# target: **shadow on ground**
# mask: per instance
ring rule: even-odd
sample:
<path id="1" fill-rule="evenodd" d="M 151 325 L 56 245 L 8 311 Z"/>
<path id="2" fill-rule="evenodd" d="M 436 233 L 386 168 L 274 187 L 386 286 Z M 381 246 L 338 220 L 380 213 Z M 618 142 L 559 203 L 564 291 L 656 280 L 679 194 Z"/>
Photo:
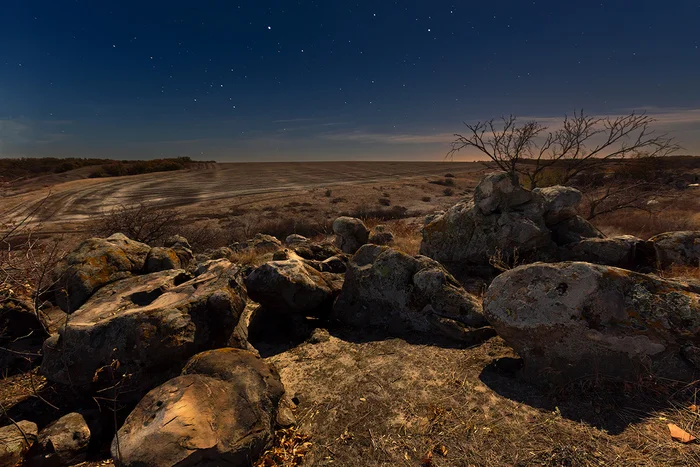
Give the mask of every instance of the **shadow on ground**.
<path id="1" fill-rule="evenodd" d="M 594 381 L 590 379 L 584 379 L 561 386 L 552 386 L 545 383 L 531 382 L 522 377 L 523 362 L 520 358 L 498 358 L 484 368 L 478 378 L 494 392 L 509 399 L 539 409 L 553 412 L 572 421 L 585 423 L 605 431 L 612 435 L 620 434 L 630 425 L 644 421 L 655 413 L 674 408 L 687 402 L 693 389 L 697 390 L 697 384 L 689 385 L 679 383 L 655 382 L 651 379 L 633 384 L 622 381 Z"/>

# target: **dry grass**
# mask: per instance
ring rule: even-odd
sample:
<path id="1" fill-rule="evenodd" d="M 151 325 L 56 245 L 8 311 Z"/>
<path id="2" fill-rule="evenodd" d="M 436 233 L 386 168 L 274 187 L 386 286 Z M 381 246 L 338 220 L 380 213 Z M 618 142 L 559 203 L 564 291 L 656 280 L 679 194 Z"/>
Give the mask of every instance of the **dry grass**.
<path id="1" fill-rule="evenodd" d="M 685 386 L 654 384 L 653 401 L 635 385 L 621 387 L 588 385 L 578 390 L 548 391 L 532 387 L 510 372 L 498 369 L 504 358 L 515 356 L 499 337 L 471 349 L 456 349 L 392 339 L 337 335 L 328 342 L 302 345 L 269 358 L 279 369 L 288 392 L 301 400 L 296 411 L 301 430 L 313 436 L 314 444 L 305 465 L 380 466 L 627 466 L 684 466 L 700 464 L 700 443 L 681 444 L 670 439 L 667 424 L 674 423 L 695 436 L 699 435 L 700 414 L 690 408 L 695 402 L 695 385 Z"/>
<path id="2" fill-rule="evenodd" d="M 607 235 L 620 235 L 624 234 L 633 235 L 645 239 L 657 234 L 665 232 L 683 230 L 700 230 L 700 192 L 696 190 L 688 190 L 676 199 L 660 200 L 658 205 L 654 207 L 654 211 L 648 212 L 637 210 L 624 210 L 594 218 L 593 223 Z"/>
<path id="3" fill-rule="evenodd" d="M 664 271 L 660 271 L 659 274 L 662 277 L 672 279 L 686 280 L 696 281 L 700 282 L 700 267 L 688 266 L 682 266 L 674 265 Z"/>

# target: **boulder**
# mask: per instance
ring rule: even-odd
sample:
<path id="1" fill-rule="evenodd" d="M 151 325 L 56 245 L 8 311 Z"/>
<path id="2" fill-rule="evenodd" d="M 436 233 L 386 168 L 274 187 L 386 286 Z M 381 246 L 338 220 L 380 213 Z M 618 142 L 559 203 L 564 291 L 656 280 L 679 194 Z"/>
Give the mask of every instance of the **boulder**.
<path id="1" fill-rule="evenodd" d="M 0 291 L 0 346 L 3 346 L 10 342 L 20 339 L 28 337 L 35 333 L 44 334 L 43 326 L 34 311 L 29 297 L 19 297 L 7 291 Z"/>
<path id="2" fill-rule="evenodd" d="M 38 432 L 37 425 L 32 422 L 23 420 L 16 423 L 0 428 L 0 467 L 13 467 L 21 464 L 26 453 L 36 441 Z"/>
<path id="3" fill-rule="evenodd" d="M 282 243 L 275 237 L 267 234 L 258 233 L 251 239 L 241 242 L 234 243 L 228 247 L 235 252 L 246 250 L 254 250 L 260 252 L 265 252 L 276 251 L 282 247 Z"/>
<path id="4" fill-rule="evenodd" d="M 183 266 L 178 255 L 173 248 L 163 247 L 153 247 L 149 252 L 145 264 L 145 270 L 147 273 L 156 272 L 172 269 L 185 269 L 187 265 Z"/>
<path id="5" fill-rule="evenodd" d="M 676 231 L 659 234 L 649 239 L 653 244 L 656 254 L 659 268 L 667 268 L 673 265 L 683 266 L 700 267 L 700 231 Z"/>
<path id="6" fill-rule="evenodd" d="M 306 242 L 298 242 L 289 247 L 292 251 L 302 258 L 307 260 L 322 261 L 338 255 L 343 255 L 340 249 L 333 245 L 325 242 L 319 243 L 308 241 Z"/>
<path id="7" fill-rule="evenodd" d="M 335 219 L 332 225 L 333 230 L 336 235 L 336 246 L 342 250 L 342 252 L 352 254 L 356 252 L 361 246 L 367 243 L 369 236 L 369 231 L 365 225 L 361 220 L 356 218 L 343 216 Z"/>
<path id="8" fill-rule="evenodd" d="M 188 240 L 184 237 L 180 235 L 172 235 L 165 239 L 162 246 L 175 249 L 180 248 L 188 249 L 189 250 L 193 250 Z"/>
<path id="9" fill-rule="evenodd" d="M 245 306 L 246 298 L 239 269 L 226 260 L 218 260 L 200 266 L 199 274 L 194 279 L 182 270 L 169 270 L 126 279 L 102 288 L 76 312 L 71 315 L 59 332 L 44 343 L 41 371 L 49 380 L 78 387 L 90 385 L 101 387 L 112 385 L 123 376 L 129 375 L 129 379 L 123 383 L 133 387 L 135 393 L 159 383 L 179 370 L 186 359 L 200 351 L 227 345 Z"/>
<path id="10" fill-rule="evenodd" d="M 490 285 L 484 299 L 484 313 L 497 332 L 525 361 L 525 374 L 533 378 L 558 381 L 593 376 L 607 376 L 615 378 L 637 377 L 647 372 L 659 376 L 683 379 L 693 378 L 700 368 L 690 362 L 686 355 L 692 355 L 700 346 L 700 288 L 622 269 L 581 262 L 539 263 L 519 267 L 501 274 Z"/>
<path id="11" fill-rule="evenodd" d="M 84 462 L 91 436 L 91 433 L 87 423 L 82 415 L 78 413 L 69 413 L 47 426 L 39 432 L 38 440 L 29 453 L 29 464 L 33 466 L 67 466 Z"/>
<path id="12" fill-rule="evenodd" d="M 280 313 L 302 313 L 313 314 L 330 304 L 340 288 L 330 274 L 321 272 L 306 264 L 304 260 L 290 252 L 290 259 L 267 262 L 253 270 L 245 279 L 245 284 L 250 298 L 265 307 Z"/>
<path id="13" fill-rule="evenodd" d="M 151 248 L 145 244 L 131 240 L 119 232 L 105 239 L 93 238 L 84 241 L 58 264 L 54 272 L 54 278 L 57 288 L 56 296 L 57 304 L 65 311 L 70 313 L 78 309 L 96 290 L 105 285 L 142 272 L 144 268 L 147 256 Z"/>
<path id="14" fill-rule="evenodd" d="M 234 253 L 232 249 L 228 247 L 221 247 L 207 252 L 207 259 L 212 260 L 225 259 L 230 260 Z"/>
<path id="15" fill-rule="evenodd" d="M 573 217 L 577 214 L 576 209 L 582 198 L 582 193 L 578 190 L 572 187 L 562 186 L 551 186 L 543 188 L 536 188 L 531 192 L 540 196 L 543 202 L 545 221 L 548 225 L 558 223 L 562 221 Z"/>
<path id="16" fill-rule="evenodd" d="M 293 246 L 298 244 L 302 244 L 310 242 L 308 238 L 298 234 L 291 234 L 285 238 L 284 244 L 288 246 Z"/>
<path id="17" fill-rule="evenodd" d="M 561 246 L 582 241 L 587 238 L 603 238 L 603 235 L 589 222 L 580 216 L 577 215 L 563 220 L 555 224 L 549 224 L 548 226 L 551 231 L 552 239 L 556 244 Z"/>
<path id="18" fill-rule="evenodd" d="M 562 252 L 562 259 L 569 261 L 580 261 L 612 266 L 622 267 L 630 269 L 635 267 L 637 263 L 638 250 L 642 250 L 644 245 L 644 241 L 636 237 L 628 235 L 603 238 L 587 238 L 575 243 L 568 244 Z"/>
<path id="19" fill-rule="evenodd" d="M 343 287 L 333 307 L 333 316 L 343 323 L 357 327 L 375 327 L 398 333 L 414 331 L 439 335 L 454 338 L 462 338 L 471 328 L 484 326 L 486 322 L 481 312 L 480 302 L 473 296 L 467 293 L 459 284 L 438 262 L 423 256 L 411 256 L 389 247 L 369 244 L 362 247 L 350 260 Z"/>
<path id="20" fill-rule="evenodd" d="M 392 232 L 384 225 L 377 225 L 371 230 L 369 240 L 368 238 L 368 243 L 379 245 L 387 245 L 392 244 L 394 240 L 394 236 Z"/>
<path id="21" fill-rule="evenodd" d="M 523 188 L 507 174 L 503 172 L 499 172 L 486 175 L 479 183 L 474 192 L 474 202 L 483 215 L 487 215 L 496 212 L 501 212 L 510 211 L 517 207 L 531 202 L 533 198 L 533 193 Z"/>
<path id="22" fill-rule="evenodd" d="M 243 350 L 223 348 L 196 355 L 186 364 L 183 374 L 150 391 L 131 412 L 112 443 L 112 456 L 121 460 L 120 465 L 125 467 L 138 466 L 168 467 L 175 465 L 182 467 L 193 466 L 251 466 L 271 442 L 279 403 L 285 391 L 275 368 L 253 353 Z"/>

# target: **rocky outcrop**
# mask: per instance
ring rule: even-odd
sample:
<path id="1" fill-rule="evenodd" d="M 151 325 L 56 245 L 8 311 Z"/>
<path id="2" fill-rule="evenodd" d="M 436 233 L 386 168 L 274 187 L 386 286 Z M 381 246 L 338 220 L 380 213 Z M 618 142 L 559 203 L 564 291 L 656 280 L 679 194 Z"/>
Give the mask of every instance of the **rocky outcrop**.
<path id="1" fill-rule="evenodd" d="M 536 379 L 555 380 L 599 375 L 617 378 L 638 376 L 642 371 L 673 378 L 692 378 L 700 369 L 700 361 L 692 363 L 690 358 L 700 352 L 700 288 L 622 269 L 580 262 L 550 264 L 538 263 L 520 267 L 503 273 L 492 282 L 484 299 L 484 313 L 501 337 L 524 359 L 526 373 Z"/>
<path id="2" fill-rule="evenodd" d="M 170 380 L 149 392 L 138 404 L 128 417 L 112 443 L 112 456 L 119 459 L 122 466 L 181 466 L 251 466 L 271 441 L 280 400 L 285 392 L 276 369 L 249 351 L 225 348 L 195 355 L 186 365 L 182 375 Z"/>
<path id="3" fill-rule="evenodd" d="M 677 231 L 675 232 L 668 232 L 657 235 L 649 239 L 654 247 L 659 267 L 663 269 L 674 265 L 683 266 L 700 267 L 700 231 Z"/>
<path id="4" fill-rule="evenodd" d="M 270 310 L 279 313 L 291 313 L 314 314 L 328 307 L 338 292 L 342 283 L 338 283 L 340 279 L 329 273 L 324 273 L 310 266 L 301 258 L 293 253 L 287 253 L 288 259 L 267 262 L 255 269 L 246 277 L 245 282 L 250 298 Z"/>
<path id="5" fill-rule="evenodd" d="M 91 432 L 83 416 L 78 413 L 69 413 L 42 429 L 38 435 L 38 440 L 29 453 L 29 465 L 36 466 L 65 466 L 77 464 L 85 460 L 86 455 L 91 437 Z"/>
<path id="6" fill-rule="evenodd" d="M 336 246 L 342 250 L 342 252 L 352 254 L 356 252 L 361 246 L 367 243 L 369 236 L 369 230 L 361 220 L 356 218 L 343 216 L 335 219 L 332 225 L 333 230 L 336 235 Z"/>
<path id="7" fill-rule="evenodd" d="M 453 277 L 437 262 L 424 256 L 410 256 L 390 247 L 365 244 L 350 260 L 343 287 L 333 308 L 333 316 L 343 323 L 357 327 L 376 327 L 395 332 L 414 331 L 461 339 L 471 328 L 486 325 L 479 301 L 465 291 Z"/>
<path id="8" fill-rule="evenodd" d="M 472 199 L 461 202 L 444 212 L 426 218 L 420 252 L 445 264 L 488 266 L 494 256 L 504 259 L 518 258 L 520 262 L 551 261 L 560 259 L 560 247 L 587 239 L 601 237 L 600 233 L 584 219 L 576 215 L 576 208 L 582 197 L 579 191 L 572 187 L 554 186 L 530 191 L 523 188 L 504 172 L 486 175 L 476 188 Z"/>
<path id="9" fill-rule="evenodd" d="M 37 425 L 32 422 L 23 420 L 16 423 L 0 428 L 0 466 L 5 467 L 13 467 L 21 464 L 26 453 L 36 441 L 38 432 Z"/>
<path id="10" fill-rule="evenodd" d="M 115 234 L 105 239 L 92 238 L 85 241 L 58 264 L 54 273 L 57 289 L 56 297 L 57 303 L 64 311 L 71 313 L 78 309 L 96 290 L 105 285 L 138 273 L 143 272 L 146 259 L 151 248 L 145 244 L 131 240 L 122 234 Z"/>
<path id="11" fill-rule="evenodd" d="M 178 371 L 184 361 L 197 352 L 227 345 L 245 305 L 246 296 L 239 269 L 226 260 L 210 261 L 198 269 L 199 275 L 193 278 L 181 270 L 169 270 L 126 279 L 102 288 L 76 312 L 71 315 L 59 332 L 44 343 L 41 371 L 49 380 L 78 387 L 92 384 L 100 387 L 112 385 L 125 375 L 129 375 L 128 384 L 137 391 L 149 388 Z"/>

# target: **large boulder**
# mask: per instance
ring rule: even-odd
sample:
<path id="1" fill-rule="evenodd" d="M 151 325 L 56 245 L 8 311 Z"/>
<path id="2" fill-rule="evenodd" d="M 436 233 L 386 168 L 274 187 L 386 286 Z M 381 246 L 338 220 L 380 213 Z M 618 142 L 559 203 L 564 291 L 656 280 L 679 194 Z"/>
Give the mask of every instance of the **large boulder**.
<path id="1" fill-rule="evenodd" d="M 536 379 L 563 380 L 597 375 L 617 378 L 634 377 L 646 372 L 660 376 L 685 379 L 694 377 L 700 369 L 700 359 L 693 363 L 691 359 L 700 353 L 700 288 L 622 269 L 580 262 L 552 263 L 538 263 L 519 267 L 501 274 L 491 284 L 484 298 L 484 313 L 498 333 L 524 360 L 526 374 Z"/>
<path id="2" fill-rule="evenodd" d="M 587 238 L 575 243 L 568 244 L 562 251 L 561 255 L 563 260 L 588 262 L 597 264 L 621 267 L 630 269 L 635 267 L 638 263 L 637 259 L 644 249 L 645 242 L 639 238 L 629 235 L 618 236 L 605 238 Z"/>
<path id="3" fill-rule="evenodd" d="M 177 253 L 173 248 L 165 247 L 153 247 L 149 252 L 145 264 L 145 270 L 147 273 L 156 272 L 172 269 L 187 269 L 188 264 L 183 265 L 181 260 Z"/>
<path id="4" fill-rule="evenodd" d="M 38 428 L 36 424 L 32 422 L 23 420 L 16 423 L 0 428 L 0 466 L 5 467 L 13 467 L 21 464 L 27 452 L 37 440 Z"/>
<path id="5" fill-rule="evenodd" d="M 523 188 L 507 174 L 502 172 L 485 175 L 477 186 L 474 193 L 474 203 L 484 215 L 500 212 L 509 211 L 528 203 L 533 199 L 533 193 Z"/>
<path id="6" fill-rule="evenodd" d="M 115 234 L 105 239 L 93 238 L 84 241 L 58 264 L 54 272 L 54 278 L 57 288 L 56 296 L 57 304 L 65 311 L 70 313 L 76 310 L 100 287 L 143 271 L 146 259 L 151 248 L 145 244 L 131 240 L 122 234 Z"/>
<path id="7" fill-rule="evenodd" d="M 700 231 L 677 231 L 658 234 L 648 240 L 653 243 L 659 267 L 663 268 L 667 268 L 673 265 L 684 266 L 700 267 Z"/>
<path id="8" fill-rule="evenodd" d="M 578 190 L 572 187 L 562 186 L 551 186 L 543 188 L 537 188 L 532 191 L 542 198 L 545 215 L 545 222 L 548 224 L 555 224 L 567 219 L 574 217 L 577 213 L 576 209 L 582 198 L 582 193 Z"/>
<path id="9" fill-rule="evenodd" d="M 152 387 L 179 370 L 187 358 L 200 351 L 227 345 L 245 306 L 246 296 L 239 269 L 226 260 L 217 260 L 202 266 L 197 277 L 192 278 L 182 270 L 169 270 L 126 279 L 102 288 L 76 312 L 71 315 L 59 332 L 44 343 L 41 371 L 50 380 L 79 387 L 94 384 L 100 387 L 108 386 L 129 374 L 128 385 L 134 386 L 135 392 Z"/>
<path id="10" fill-rule="evenodd" d="M 345 253 L 353 254 L 363 245 L 367 243 L 370 231 L 360 219 L 343 216 L 335 219 L 332 225 L 333 230 L 336 235 L 336 245 Z"/>
<path id="11" fill-rule="evenodd" d="M 293 253 L 287 252 L 288 259 L 268 262 L 254 269 L 245 279 L 246 288 L 251 299 L 259 303 L 264 307 L 279 313 L 300 313 L 313 314 L 325 307 L 329 306 L 340 288 L 336 279 L 332 274 L 322 272 L 308 265 L 304 260 Z"/>
<path id="12" fill-rule="evenodd" d="M 91 436 L 91 432 L 83 416 L 78 413 L 69 413 L 42 429 L 38 435 L 38 440 L 31 450 L 28 456 L 30 459 L 29 464 L 33 466 L 41 466 L 52 467 L 73 465 L 84 461 L 86 456 Z"/>
<path id="13" fill-rule="evenodd" d="M 602 233 L 589 222 L 580 216 L 577 215 L 548 226 L 551 231 L 552 239 L 557 245 L 563 246 L 572 243 L 576 243 L 588 238 L 603 238 Z"/>
<path id="14" fill-rule="evenodd" d="M 182 375 L 170 380 L 149 392 L 131 412 L 112 443 L 112 455 L 123 467 L 149 466 L 158 467 L 181 466 L 248 466 L 253 464 L 271 441 L 279 404 L 285 390 L 276 369 L 251 352 L 228 348 L 223 348 L 195 355 L 186 365 Z"/>
<path id="15" fill-rule="evenodd" d="M 424 256 L 411 256 L 389 247 L 369 244 L 360 248 L 350 261 L 342 290 L 333 308 L 333 316 L 343 323 L 357 327 L 376 327 L 399 333 L 409 331 L 428 333 L 453 338 L 461 338 L 472 328 L 486 325 L 479 301 L 465 291 L 453 277 L 437 262 Z"/>
<path id="16" fill-rule="evenodd" d="M 578 241 L 584 238 L 600 236 L 598 232 L 586 221 L 575 214 L 575 209 L 581 198 L 581 193 L 575 188 L 556 186 L 529 191 L 523 188 L 506 173 L 485 175 L 476 188 L 472 199 L 462 201 L 444 212 L 427 217 L 422 232 L 423 236 L 420 253 L 448 265 L 471 265 L 488 266 L 493 257 L 511 259 L 517 257 L 519 261 L 552 260 L 557 259 L 557 246 Z"/>

